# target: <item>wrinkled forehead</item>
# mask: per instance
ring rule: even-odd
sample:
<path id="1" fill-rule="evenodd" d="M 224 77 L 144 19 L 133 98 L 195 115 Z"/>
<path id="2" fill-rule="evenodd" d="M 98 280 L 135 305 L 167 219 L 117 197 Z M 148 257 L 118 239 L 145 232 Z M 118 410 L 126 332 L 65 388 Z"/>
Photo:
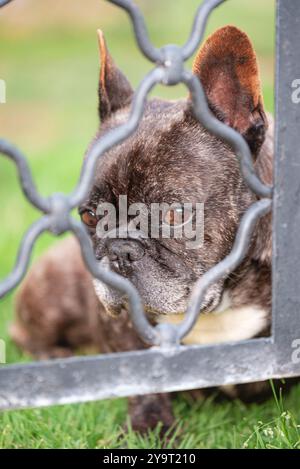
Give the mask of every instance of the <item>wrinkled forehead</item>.
<path id="1" fill-rule="evenodd" d="M 189 111 L 187 101 L 170 102 L 159 100 L 151 100 L 147 105 L 145 111 L 137 129 L 130 137 L 120 144 L 115 145 L 100 158 L 98 163 L 94 181 L 96 186 L 100 186 L 106 183 L 126 194 L 129 188 L 139 185 L 141 189 L 151 190 L 151 186 L 159 186 L 160 192 L 191 193 L 202 184 L 203 190 L 212 183 L 212 179 L 218 179 L 218 174 L 224 174 L 224 164 L 236 167 L 236 161 L 228 147 L 223 143 L 211 135 L 194 119 Z M 100 135 L 104 136 L 108 132 L 127 123 L 130 115 L 130 108 L 124 108 L 114 114 L 102 127 Z"/>
<path id="2" fill-rule="evenodd" d="M 183 100 L 174 102 L 157 99 L 152 99 L 147 102 L 137 128 L 129 138 L 125 141 L 123 146 L 127 146 L 128 150 L 133 145 L 138 143 L 142 146 L 152 145 L 158 142 L 157 137 L 160 138 L 170 132 L 175 126 L 178 128 L 184 125 L 186 119 L 187 107 L 187 101 Z M 131 107 L 128 106 L 114 113 L 102 127 L 104 134 L 108 131 L 124 125 L 129 121 L 131 113 Z"/>
<path id="3" fill-rule="evenodd" d="M 134 164 L 134 157 L 140 159 L 143 157 L 147 160 L 157 152 L 157 148 L 165 138 L 164 144 L 166 149 L 171 142 L 166 138 L 173 130 L 176 134 L 184 127 L 186 108 L 186 101 L 171 102 L 155 99 L 147 103 L 137 128 L 132 134 L 121 143 L 117 143 L 110 148 L 99 160 L 99 172 L 122 158 L 124 164 L 131 160 Z M 99 132 L 92 146 L 96 143 L 97 139 L 104 138 L 109 133 L 113 131 L 117 131 L 118 127 L 126 126 L 130 118 L 131 108 L 132 107 L 128 106 L 116 112 L 102 124 Z"/>

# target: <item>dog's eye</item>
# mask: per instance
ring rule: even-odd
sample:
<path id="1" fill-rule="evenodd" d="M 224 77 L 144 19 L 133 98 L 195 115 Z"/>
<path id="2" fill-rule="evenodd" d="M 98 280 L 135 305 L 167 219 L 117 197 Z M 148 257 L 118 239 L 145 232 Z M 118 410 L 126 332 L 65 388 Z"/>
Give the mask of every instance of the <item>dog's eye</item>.
<path id="1" fill-rule="evenodd" d="M 83 223 L 89 227 L 93 227 L 92 228 L 96 227 L 97 223 L 98 223 L 98 219 L 95 213 L 91 210 L 87 210 L 81 213 L 81 219 Z"/>
<path id="2" fill-rule="evenodd" d="M 191 211 L 183 208 L 184 207 L 180 207 L 176 208 L 172 208 L 165 213 L 163 222 L 171 226 L 179 226 L 186 223 L 187 222 L 191 219 L 192 215 Z"/>

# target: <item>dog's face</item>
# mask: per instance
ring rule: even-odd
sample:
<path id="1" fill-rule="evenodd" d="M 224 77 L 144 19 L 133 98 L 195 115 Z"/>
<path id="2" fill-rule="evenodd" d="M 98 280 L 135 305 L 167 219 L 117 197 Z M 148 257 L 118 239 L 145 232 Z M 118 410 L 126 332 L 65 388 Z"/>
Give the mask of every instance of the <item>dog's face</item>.
<path id="1" fill-rule="evenodd" d="M 186 309 L 190 291 L 195 281 L 230 252 L 241 217 L 254 198 L 242 178 L 237 157 L 227 145 L 212 135 L 194 118 L 190 99 L 173 102 L 154 99 L 148 102 L 138 129 L 130 138 L 110 150 L 99 159 L 89 197 L 80 208 L 82 220 L 87 226 L 93 242 L 95 254 L 98 260 L 132 281 L 140 293 L 146 309 L 150 313 L 166 314 L 183 313 Z M 235 28 L 228 26 L 218 31 L 207 40 L 195 59 L 193 71 L 201 80 L 211 109 L 218 119 L 233 127 L 245 137 L 255 158 L 263 142 L 267 124 L 262 102 L 256 57 L 247 36 Z M 192 249 L 184 237 L 159 237 L 143 236 L 138 226 L 124 238 L 99 235 L 97 228 L 99 217 L 98 204 L 109 203 L 118 208 L 119 197 L 126 195 L 128 204 L 143 203 L 148 211 L 153 203 L 176 203 L 179 208 L 167 210 L 161 215 L 160 222 L 165 225 L 176 226 L 176 216 L 183 224 L 185 220 L 180 207 L 187 203 L 202 203 L 204 210 L 204 229 L 203 244 Z M 101 69 L 99 90 L 101 127 L 96 138 L 128 120 L 133 91 L 127 80 L 115 65 L 108 52 L 103 36 L 99 34 L 101 58 Z M 117 314 L 124 305 L 124 299 L 116 292 L 95 280 L 96 292 L 110 314 Z M 207 311 L 213 310 L 220 301 L 224 282 L 220 281 L 207 291 L 202 307 Z M 118 229 L 123 230 L 124 219 L 117 221 Z M 130 222 L 130 214 L 124 224 Z"/>

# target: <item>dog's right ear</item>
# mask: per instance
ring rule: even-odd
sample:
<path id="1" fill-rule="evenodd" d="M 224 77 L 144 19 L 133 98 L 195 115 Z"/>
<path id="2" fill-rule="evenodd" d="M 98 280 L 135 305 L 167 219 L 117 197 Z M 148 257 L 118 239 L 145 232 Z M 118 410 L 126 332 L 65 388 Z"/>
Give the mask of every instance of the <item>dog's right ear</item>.
<path id="1" fill-rule="evenodd" d="M 109 117 L 113 113 L 131 103 L 133 93 L 133 89 L 127 79 L 115 64 L 107 48 L 104 36 L 102 30 L 97 31 L 98 36 L 101 68 L 100 72 L 99 91 L 99 113 L 101 121 L 103 121 Z"/>
<path id="2" fill-rule="evenodd" d="M 193 69 L 194 74 L 198 76 L 203 86 L 211 109 L 218 119 L 238 131 L 247 141 L 254 156 L 257 156 L 264 141 L 268 124 L 263 105 L 258 65 L 256 55 L 250 40 L 246 34 L 234 26 L 229 25 L 218 30 L 209 37 L 199 51 L 195 59 Z"/>

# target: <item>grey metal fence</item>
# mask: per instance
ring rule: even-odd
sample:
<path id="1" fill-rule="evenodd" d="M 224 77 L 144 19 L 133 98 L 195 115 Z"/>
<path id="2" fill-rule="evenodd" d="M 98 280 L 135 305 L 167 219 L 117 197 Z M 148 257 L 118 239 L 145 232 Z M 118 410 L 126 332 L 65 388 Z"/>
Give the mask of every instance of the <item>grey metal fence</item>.
<path id="1" fill-rule="evenodd" d="M 131 0 L 107 0 L 126 10 L 131 19 L 138 44 L 144 55 L 156 66 L 143 80 L 135 93 L 128 122 L 112 130 L 97 142 L 88 155 L 78 185 L 70 195 L 56 194 L 44 199 L 37 191 L 26 159 L 20 151 L 7 141 L 0 139 L 0 153 L 13 161 L 16 165 L 24 196 L 44 214 L 26 233 L 21 244 L 14 269 L 8 277 L 0 282 L 0 298 L 12 290 L 25 275 L 34 243 L 43 232 L 49 231 L 56 236 L 71 230 L 79 240 L 85 262 L 93 276 L 122 292 L 128 297 L 132 322 L 141 337 L 154 346 L 147 350 L 39 362 L 23 365 L 7 365 L 0 368 L 0 409 L 78 402 L 156 392 L 163 392 L 219 385 L 248 382 L 278 377 L 300 375 L 300 363 L 292 358 L 295 344 L 300 338 L 300 290 L 297 285 L 300 278 L 300 245 L 298 241 L 300 226 L 300 158 L 298 129 L 300 118 L 300 112 L 291 99 L 291 82 L 300 76 L 300 2 L 296 0 L 277 0 L 277 106 L 276 115 L 277 129 L 274 190 L 260 181 L 255 173 L 250 150 L 244 139 L 239 134 L 216 119 L 209 110 L 203 89 L 198 79 L 184 68 L 184 62 L 195 52 L 203 37 L 207 21 L 212 11 L 227 0 L 205 0 L 197 11 L 190 37 L 184 46 L 170 45 L 157 49 L 150 43 L 143 16 Z M 101 269 L 94 256 L 87 233 L 81 224 L 70 216 L 70 211 L 84 200 L 90 188 L 96 163 L 104 152 L 124 140 L 136 130 L 149 92 L 158 83 L 169 85 L 184 83 L 191 92 L 196 118 L 210 131 L 230 144 L 239 158 L 241 170 L 247 184 L 259 198 L 243 216 L 232 251 L 224 260 L 210 270 L 195 284 L 184 320 L 178 326 L 163 324 L 153 327 L 146 317 L 139 294 L 131 282 L 113 272 Z M 179 341 L 194 327 L 205 291 L 215 281 L 234 270 L 245 257 L 255 222 L 273 209 L 274 240 L 273 245 L 273 328 L 271 337 L 211 346 L 182 346 Z M 1 0 L 0 8 L 13 0 Z"/>

